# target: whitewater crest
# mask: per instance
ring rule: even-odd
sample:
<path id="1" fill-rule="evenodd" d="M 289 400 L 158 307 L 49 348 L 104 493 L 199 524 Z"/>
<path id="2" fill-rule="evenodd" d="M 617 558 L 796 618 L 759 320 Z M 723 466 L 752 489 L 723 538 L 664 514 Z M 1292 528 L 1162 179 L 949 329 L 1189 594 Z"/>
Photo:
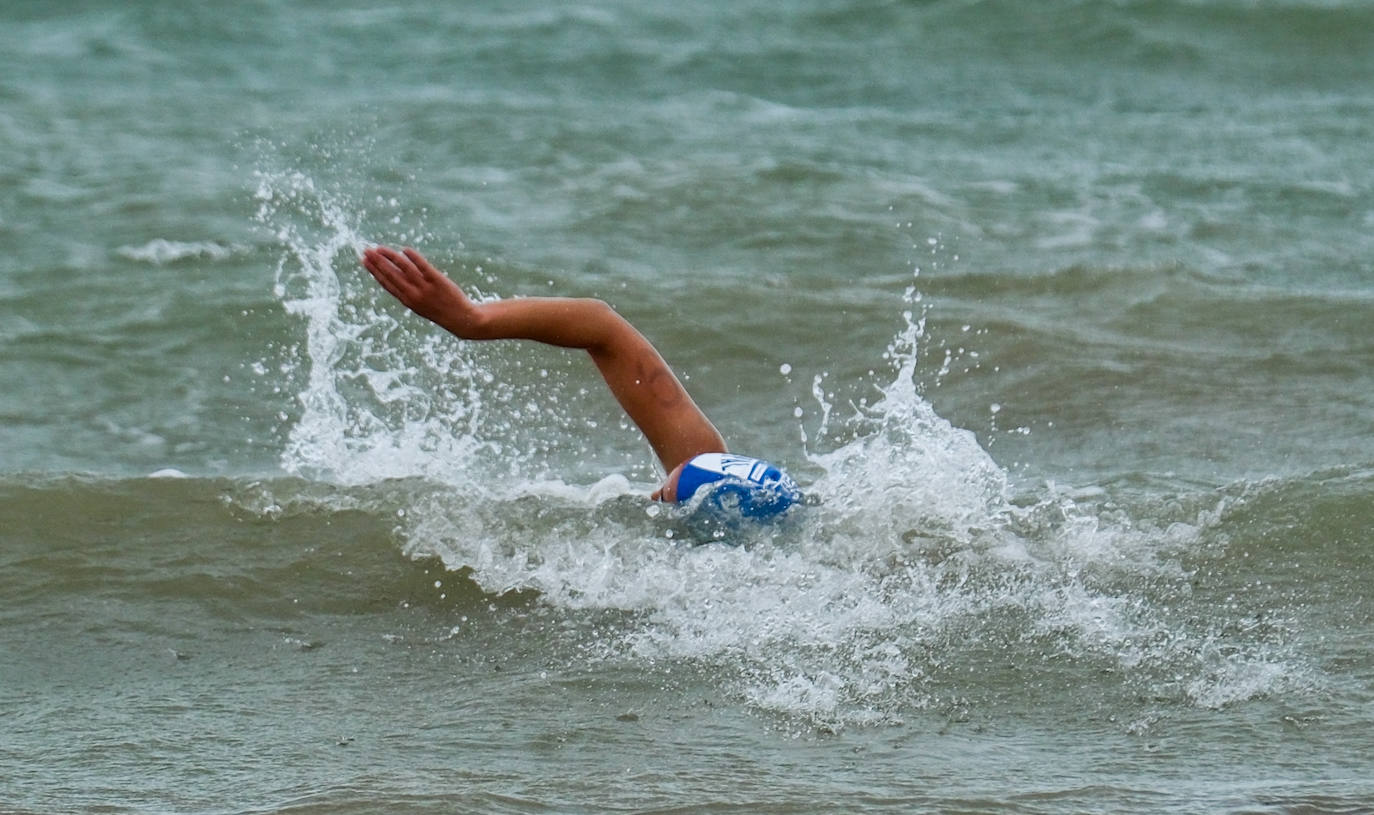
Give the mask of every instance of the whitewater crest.
<path id="1" fill-rule="evenodd" d="M 140 246 L 126 245 L 118 247 L 115 251 L 117 255 L 130 260 L 161 266 L 187 260 L 222 260 L 248 251 L 249 247 L 235 244 L 227 244 L 211 241 L 178 241 L 158 238 Z"/>
<path id="2" fill-rule="evenodd" d="M 535 592 L 545 606 L 567 616 L 614 611 L 625 623 L 583 632 L 585 658 L 710 666 L 709 673 L 758 709 L 828 727 L 900 722 L 918 710 L 959 710 L 978 702 L 967 671 L 1042 668 L 1047 653 L 1058 654 L 1094 675 L 1118 672 L 1122 694 L 1162 693 L 1190 706 L 1228 704 L 1271 691 L 1289 664 L 1282 649 L 1260 640 L 1218 650 L 1211 629 L 1180 620 L 1168 609 L 1187 598 L 1189 576 L 1178 555 L 1205 538 L 1223 511 L 1205 506 L 1161 530 L 1054 488 L 1013 499 L 1008 475 L 970 433 L 938 416 L 918 385 L 926 306 L 913 285 L 903 295 L 876 398 L 841 418 L 815 379 L 819 425 L 806 432 L 809 504 L 785 525 L 721 534 L 720 545 L 695 545 L 675 512 L 644 498 L 653 485 L 613 472 L 582 482 L 548 471 L 548 453 L 578 437 L 588 458 L 595 455 L 596 422 L 578 414 L 577 400 L 548 401 L 548 372 L 487 345 L 458 343 L 382 307 L 370 280 L 356 270 L 358 253 L 368 245 L 346 200 L 323 191 L 303 173 L 259 173 L 257 220 L 283 245 L 275 291 L 288 312 L 303 322 L 299 410 L 281 460 L 287 473 L 348 486 L 411 478 L 420 488 L 373 509 L 396 516 L 396 534 L 407 555 L 438 558 L 492 594 Z"/>

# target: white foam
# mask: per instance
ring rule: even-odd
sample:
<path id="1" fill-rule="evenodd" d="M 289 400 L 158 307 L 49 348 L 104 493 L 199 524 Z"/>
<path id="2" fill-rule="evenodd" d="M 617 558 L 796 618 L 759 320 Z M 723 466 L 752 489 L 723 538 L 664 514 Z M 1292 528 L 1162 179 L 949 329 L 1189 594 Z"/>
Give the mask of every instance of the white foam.
<path id="1" fill-rule="evenodd" d="M 1238 653 L 1222 654 L 1210 646 L 1204 653 L 1199 672 L 1186 684 L 1185 692 L 1189 700 L 1199 707 L 1217 709 L 1274 693 L 1279 693 L 1303 686 L 1307 680 L 1304 671 L 1296 671 L 1289 660 L 1274 657 L 1252 647 Z"/>
<path id="2" fill-rule="evenodd" d="M 1045 638 L 1073 657 L 1106 662 L 1123 671 L 1172 672 L 1185 665 L 1191 703 L 1210 707 L 1275 686 L 1266 666 L 1283 660 L 1253 653 L 1239 666 L 1207 667 L 1198 638 L 1178 635 L 1178 624 L 1141 591 L 1142 580 L 1187 581 L 1168 552 L 1185 548 L 1215 522 L 1215 512 L 1162 529 L 1134 527 L 1127 518 L 1102 516 L 1084 501 L 1103 501 L 1102 490 L 1047 490 L 1030 505 L 1010 500 L 1009 477 L 972 435 L 941 418 L 919 391 L 916 368 L 926 321 L 909 310 L 885 353 L 891 375 L 874 403 L 838 417 L 816 378 L 820 423 L 806 435 L 814 482 L 804 485 L 813 502 L 786 526 L 725 535 L 740 546 L 684 544 L 676 514 L 643 500 L 652 485 L 604 474 L 588 484 L 548 475 L 543 448 L 567 443 L 536 428 L 575 424 L 568 407 L 540 406 L 535 394 L 492 374 L 494 355 L 399 323 L 378 306 L 370 279 L 356 269 L 356 254 L 365 244 L 347 207 L 298 173 L 260 175 L 259 218 L 284 244 L 276 291 L 304 330 L 302 410 L 281 457 L 286 471 L 348 485 L 416 477 L 428 486 L 408 498 L 398 528 L 408 554 L 440 557 L 450 569 L 466 569 L 486 592 L 534 589 L 550 607 L 566 610 L 614 609 L 632 613 L 633 623 L 597 647 L 603 658 L 701 661 L 760 709 L 837 724 L 900 720 L 903 712 L 932 703 L 940 659 L 927 654 L 932 642 L 982 638 L 1030 642 Z M 903 307 L 915 310 L 921 296 L 907 290 Z"/>
<path id="3" fill-rule="evenodd" d="M 132 260 L 162 265 L 193 258 L 216 260 L 220 260 L 244 251 L 244 247 L 213 242 L 187 242 L 156 239 L 141 246 L 128 245 L 119 247 L 115 251 L 118 255 Z"/>

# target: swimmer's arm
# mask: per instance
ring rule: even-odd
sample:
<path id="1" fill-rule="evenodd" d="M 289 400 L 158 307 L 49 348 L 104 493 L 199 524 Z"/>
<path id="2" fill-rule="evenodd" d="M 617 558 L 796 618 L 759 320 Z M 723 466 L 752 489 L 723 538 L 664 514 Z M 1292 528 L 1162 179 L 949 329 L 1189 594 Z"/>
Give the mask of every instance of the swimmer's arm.
<path id="1" fill-rule="evenodd" d="M 656 350 L 642 334 L 604 302 L 592 299 L 556 298 L 523 298 L 476 304 L 416 251 L 378 248 L 364 252 L 363 263 L 379 284 L 410 309 L 465 340 L 526 339 L 562 347 L 588 350 L 615 398 L 644 435 L 667 471 L 700 453 L 726 451 L 723 439 Z"/>

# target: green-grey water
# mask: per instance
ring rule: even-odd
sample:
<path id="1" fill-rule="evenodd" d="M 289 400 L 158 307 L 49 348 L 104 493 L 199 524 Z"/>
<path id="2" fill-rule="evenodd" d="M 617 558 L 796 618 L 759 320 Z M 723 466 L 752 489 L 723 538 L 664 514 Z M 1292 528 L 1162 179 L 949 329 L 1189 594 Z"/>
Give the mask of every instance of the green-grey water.
<path id="1" fill-rule="evenodd" d="M 1360 812 L 1374 807 L 1370 580 L 1374 573 L 1374 164 L 1374 10 L 1354 0 L 490 4 L 10 3 L 0 6 L 0 758 L 0 812 Z M 733 447 L 784 463 L 812 498 L 786 525 L 710 536 L 647 498 L 661 474 L 584 357 L 526 344 L 462 344 L 403 312 L 356 265 L 370 243 L 414 244 L 480 296 L 563 294 L 605 298 L 652 338 Z"/>

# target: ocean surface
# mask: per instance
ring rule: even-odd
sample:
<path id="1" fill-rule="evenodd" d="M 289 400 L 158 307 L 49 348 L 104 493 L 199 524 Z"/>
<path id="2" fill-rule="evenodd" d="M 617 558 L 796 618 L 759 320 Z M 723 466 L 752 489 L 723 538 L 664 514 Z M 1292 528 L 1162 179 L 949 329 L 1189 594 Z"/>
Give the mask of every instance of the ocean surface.
<path id="1" fill-rule="evenodd" d="M 0 1 L 0 813 L 1061 813 L 1094 812 L 1352 813 L 1374 811 L 1374 9 L 1365 0 L 843 0 L 557 3 Z M 654 341 L 734 449 L 782 463 L 808 491 L 808 506 L 778 526 L 711 531 L 648 498 L 662 473 L 584 355 L 525 343 L 462 343 L 403 310 L 359 268 L 358 252 L 375 243 L 418 246 L 476 296 L 566 295 L 603 297 Z"/>

